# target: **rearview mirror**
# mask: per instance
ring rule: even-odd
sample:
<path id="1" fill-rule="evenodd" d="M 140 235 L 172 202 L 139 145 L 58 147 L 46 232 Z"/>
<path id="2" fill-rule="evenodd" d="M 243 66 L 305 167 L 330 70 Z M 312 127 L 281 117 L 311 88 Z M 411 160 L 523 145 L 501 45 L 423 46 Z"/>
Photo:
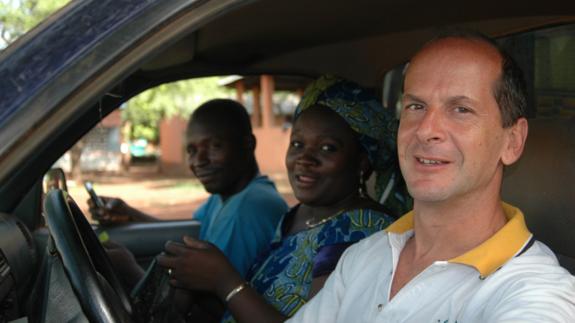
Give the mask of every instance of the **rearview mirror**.
<path id="1" fill-rule="evenodd" d="M 52 168 L 44 175 L 43 182 L 43 192 L 46 193 L 52 189 L 61 189 L 67 192 L 68 191 L 67 187 L 66 176 L 62 168 Z"/>

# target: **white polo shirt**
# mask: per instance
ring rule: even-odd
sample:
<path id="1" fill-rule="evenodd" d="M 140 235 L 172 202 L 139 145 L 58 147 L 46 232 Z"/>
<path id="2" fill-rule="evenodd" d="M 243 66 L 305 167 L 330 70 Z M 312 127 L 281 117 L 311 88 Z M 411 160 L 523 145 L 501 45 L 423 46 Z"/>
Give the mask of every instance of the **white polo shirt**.
<path id="1" fill-rule="evenodd" d="M 394 272 L 402 249 L 407 241 L 413 234 L 413 216 L 412 211 L 391 225 L 386 231 L 375 234 L 350 247 L 342 256 L 336 268 L 327 281 L 323 289 L 288 322 L 305 322 L 312 323 L 335 322 L 343 323 L 380 322 L 486 323 L 497 322 L 575 322 L 575 278 L 559 265 L 553 253 L 542 243 L 534 240 L 526 227 L 521 210 L 503 203 L 508 222 L 496 234 L 476 248 L 458 257 L 445 261 L 435 262 L 414 278 L 399 291 L 390 302 L 389 295 Z"/>

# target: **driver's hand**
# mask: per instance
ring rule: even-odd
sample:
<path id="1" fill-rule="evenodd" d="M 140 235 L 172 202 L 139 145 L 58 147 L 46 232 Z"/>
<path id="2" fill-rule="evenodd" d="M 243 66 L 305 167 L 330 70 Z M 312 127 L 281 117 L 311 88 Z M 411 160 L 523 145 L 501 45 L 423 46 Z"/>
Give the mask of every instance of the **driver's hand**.
<path id="1" fill-rule="evenodd" d="M 89 211 L 91 214 L 93 219 L 98 221 L 100 224 L 105 225 L 123 223 L 133 220 L 129 213 L 130 206 L 126 202 L 119 198 L 100 196 L 104 204 L 104 208 L 97 207 L 92 199 L 88 199 Z"/>
<path id="2" fill-rule="evenodd" d="M 128 264 L 126 265 L 130 266 L 137 263 L 134 256 L 131 251 L 122 245 L 112 241 L 108 239 L 108 241 L 102 243 L 107 254 L 114 265 L 123 265 Z"/>
<path id="3" fill-rule="evenodd" d="M 124 246 L 109 240 L 102 243 L 102 244 L 116 272 L 122 281 L 126 288 L 126 290 L 131 290 L 144 275 L 144 271 L 138 264 L 133 253 Z"/>

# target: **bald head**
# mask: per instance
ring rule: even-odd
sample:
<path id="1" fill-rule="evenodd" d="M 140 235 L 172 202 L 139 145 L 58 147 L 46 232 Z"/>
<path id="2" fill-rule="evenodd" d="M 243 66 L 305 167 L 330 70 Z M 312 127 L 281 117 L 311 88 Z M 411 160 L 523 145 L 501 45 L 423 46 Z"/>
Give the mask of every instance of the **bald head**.
<path id="1" fill-rule="evenodd" d="M 522 71 L 514 59 L 493 40 L 485 36 L 478 33 L 458 31 L 442 35 L 428 42 L 412 59 L 410 66 L 420 57 L 427 55 L 431 52 L 436 52 L 443 56 L 444 60 L 448 61 L 456 57 L 464 58 L 473 56 L 472 60 L 478 59 L 488 61 L 497 65 L 497 76 L 493 81 L 492 94 L 498 105 L 501 113 L 501 118 L 503 127 L 508 127 L 516 123 L 518 119 L 526 116 L 527 103 L 526 96 L 526 86 Z"/>

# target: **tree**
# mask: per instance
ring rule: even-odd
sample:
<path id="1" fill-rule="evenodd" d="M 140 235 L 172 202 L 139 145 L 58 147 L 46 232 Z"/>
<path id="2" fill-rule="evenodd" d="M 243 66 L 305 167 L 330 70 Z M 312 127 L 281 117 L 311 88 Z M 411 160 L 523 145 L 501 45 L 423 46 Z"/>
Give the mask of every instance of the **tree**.
<path id="1" fill-rule="evenodd" d="M 34 27 L 43 20 L 58 9 L 67 4 L 71 0 L 0 0 L 0 50 L 14 41 L 19 37 Z"/>
<path id="2" fill-rule="evenodd" d="M 158 127 L 159 123 L 162 119 L 174 116 L 180 116 L 186 119 L 193 110 L 205 101 L 215 98 L 231 97 L 232 90 L 227 89 L 218 85 L 219 77 L 204 78 L 188 80 L 165 84 L 159 86 L 146 91 L 128 101 L 123 112 L 123 120 L 131 123 L 130 139 L 145 139 L 151 142 L 157 143 L 159 139 L 159 132 Z"/>

